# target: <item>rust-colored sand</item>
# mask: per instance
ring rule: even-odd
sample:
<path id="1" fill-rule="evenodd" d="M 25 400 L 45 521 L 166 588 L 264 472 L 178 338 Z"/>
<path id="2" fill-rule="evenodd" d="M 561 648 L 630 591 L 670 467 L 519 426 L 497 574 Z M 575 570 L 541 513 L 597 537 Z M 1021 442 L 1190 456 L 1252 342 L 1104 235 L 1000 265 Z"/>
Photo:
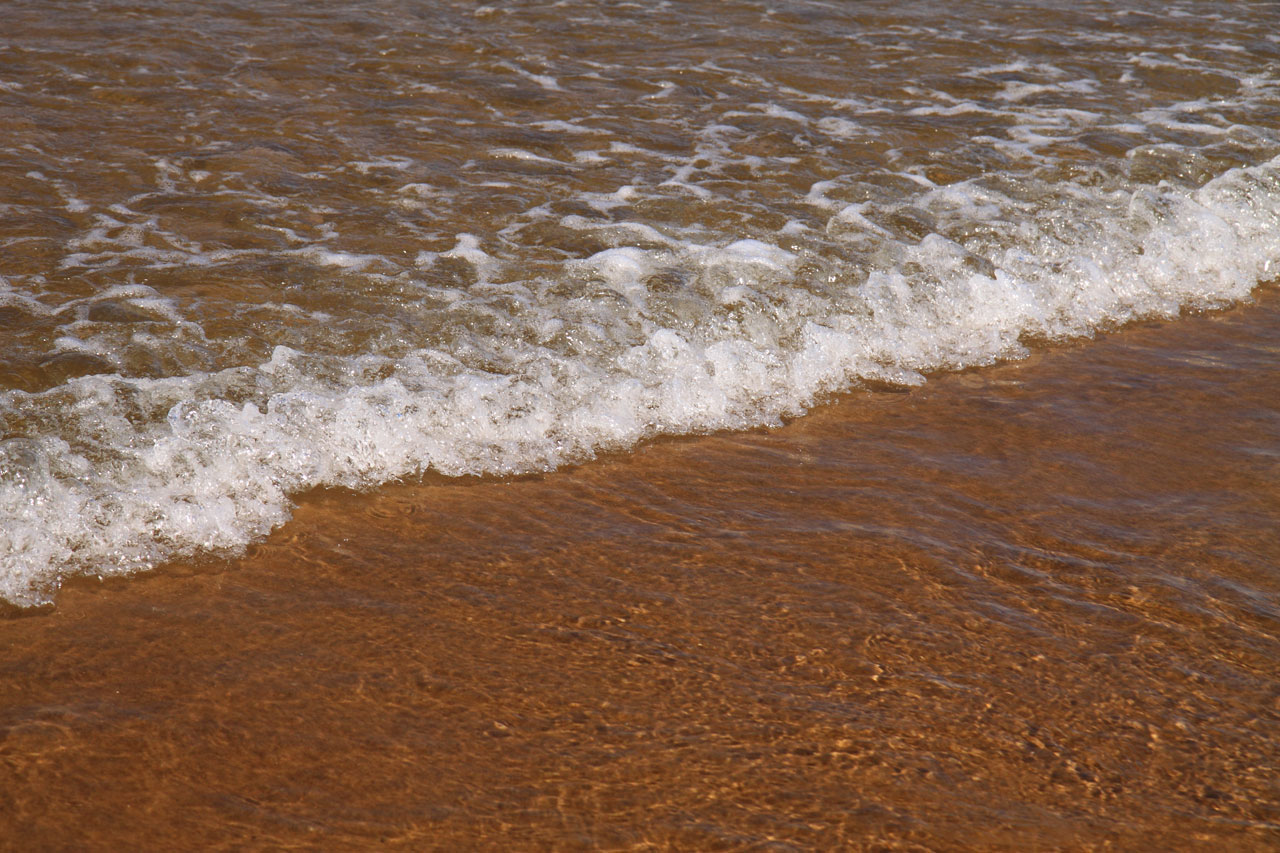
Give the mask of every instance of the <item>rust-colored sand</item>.
<path id="1" fill-rule="evenodd" d="M 302 849 L 1203 849 L 1262 850 L 1280 847 L 1280 621 L 1280 371 L 1280 298 L 1269 289 L 1258 304 L 1048 351 L 1024 363 L 933 379 L 922 391 L 858 393 L 778 431 L 664 442 L 565 472 L 505 482 L 440 482 L 306 498 L 292 523 L 233 565 L 67 587 L 53 612 L 0 621 L 0 847 L 17 850 Z"/>

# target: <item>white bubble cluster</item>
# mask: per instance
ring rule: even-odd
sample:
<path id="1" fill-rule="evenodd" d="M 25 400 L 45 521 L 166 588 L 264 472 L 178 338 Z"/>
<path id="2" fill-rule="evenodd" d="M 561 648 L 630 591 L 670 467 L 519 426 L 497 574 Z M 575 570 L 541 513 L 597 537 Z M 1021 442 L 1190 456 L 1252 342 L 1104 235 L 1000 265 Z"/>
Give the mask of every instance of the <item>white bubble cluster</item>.
<path id="1" fill-rule="evenodd" d="M 1280 269 L 1280 158 L 1255 167 L 1231 169 L 1193 191 L 1168 184 L 1123 190 L 1088 189 L 1073 183 L 1038 186 L 1034 193 L 977 181 L 922 189 L 910 204 L 936 226 L 919 240 L 903 239 L 876 223 L 866 204 L 832 204 L 825 242 L 806 248 L 785 228 L 775 243 L 748 238 L 717 246 L 673 239 L 608 249 L 528 280 L 462 233 L 452 251 L 418 255 L 417 264 L 468 263 L 479 281 L 469 317 L 494 321 L 485 335 L 466 330 L 400 355 L 319 355 L 280 346 L 258 366 L 163 378 L 87 375 L 40 393 L 9 391 L 0 397 L 0 413 L 24 435 L 0 442 L 0 597 L 25 606 L 46 600 L 68 573 L 130 573 L 170 560 L 239 549 L 288 519 L 291 495 L 318 486 L 366 487 L 422 473 L 503 475 L 548 469 L 652 437 L 775 423 L 861 381 L 918 384 L 931 371 L 980 365 L 1022 355 L 1029 340 L 1087 335 L 1141 317 L 1172 317 L 1184 308 L 1221 305 L 1242 299 Z M 330 254 L 316 260 L 345 268 L 369 262 L 352 254 Z"/>

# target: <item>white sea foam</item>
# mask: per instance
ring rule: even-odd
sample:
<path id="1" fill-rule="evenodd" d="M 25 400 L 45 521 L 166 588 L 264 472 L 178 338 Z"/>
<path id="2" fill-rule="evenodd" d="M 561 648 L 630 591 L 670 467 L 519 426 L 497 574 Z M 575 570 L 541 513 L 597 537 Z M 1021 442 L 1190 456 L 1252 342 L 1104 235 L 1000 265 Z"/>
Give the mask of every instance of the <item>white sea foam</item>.
<path id="1" fill-rule="evenodd" d="M 554 280 L 518 279 L 471 234 L 458 234 L 454 249 L 420 256 L 420 265 L 462 260 L 480 272 L 508 305 L 507 334 L 388 356 L 321 357 L 280 346 L 258 366 L 157 379 L 87 376 L 38 394 L 7 391 L 0 404 L 10 421 L 55 408 L 66 420 L 61 427 L 0 443 L 0 595 L 24 605 L 41 601 L 71 572 L 124 573 L 171 559 L 242 547 L 287 519 L 291 494 L 320 485 L 363 487 L 432 470 L 450 474 L 505 474 L 546 469 L 653 436 L 773 423 L 856 381 L 920 382 L 928 371 L 984 364 L 1024 353 L 1027 338 L 1082 335 L 1141 316 L 1170 316 L 1183 307 L 1215 305 L 1246 298 L 1255 284 L 1280 270 L 1280 165 L 1280 158 L 1257 167 L 1231 170 L 1194 191 L 1167 185 L 1106 193 L 1069 185 L 1039 187 L 1034 201 L 979 182 L 922 189 L 912 208 L 934 217 L 938 231 L 918 240 L 895 239 L 872 205 L 845 206 L 832 215 L 836 239 L 873 239 L 884 261 L 860 275 L 836 257 L 806 256 L 754 238 L 714 247 L 687 242 L 659 248 L 618 247 L 564 266 L 563 281 L 580 283 L 568 300 L 552 304 L 533 295 L 561 285 Z M 943 236 L 975 221 L 1002 225 L 995 242 Z M 329 251 L 307 257 L 344 268 L 364 259 Z M 115 298 L 151 298 L 145 288 L 116 292 Z M 455 293 L 457 306 L 475 302 Z"/>

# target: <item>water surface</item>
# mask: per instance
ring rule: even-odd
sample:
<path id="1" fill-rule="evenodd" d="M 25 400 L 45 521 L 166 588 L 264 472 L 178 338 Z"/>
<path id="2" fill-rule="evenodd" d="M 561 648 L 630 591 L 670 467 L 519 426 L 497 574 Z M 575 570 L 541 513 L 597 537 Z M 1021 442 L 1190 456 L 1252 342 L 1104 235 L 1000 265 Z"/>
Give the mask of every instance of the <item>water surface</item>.
<path id="1" fill-rule="evenodd" d="M 287 519 L 293 495 L 318 486 L 366 487 L 424 473 L 500 475 L 550 469 L 652 437 L 776 423 L 857 384 L 915 386 L 927 373 L 1019 358 L 1038 343 L 1243 299 L 1280 264 L 1276 8 L 1271 3 L 983 3 L 944 13 L 932 3 L 429 3 L 74 3 L 7 3 L 0 47 L 0 216 L 0 589 L 15 604 L 47 602 L 66 575 L 130 573 L 172 559 L 236 552 Z"/>

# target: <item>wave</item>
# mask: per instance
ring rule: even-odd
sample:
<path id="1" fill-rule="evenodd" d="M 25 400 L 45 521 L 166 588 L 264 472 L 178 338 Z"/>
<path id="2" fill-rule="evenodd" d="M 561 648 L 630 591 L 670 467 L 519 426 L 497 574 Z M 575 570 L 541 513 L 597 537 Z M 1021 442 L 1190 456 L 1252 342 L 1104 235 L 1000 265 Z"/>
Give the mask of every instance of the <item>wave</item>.
<path id="1" fill-rule="evenodd" d="M 1237 302 L 1280 270 L 1280 159 L 1230 170 L 1194 189 L 1171 184 L 1105 189 L 1074 181 L 1045 182 L 995 175 L 948 186 L 929 186 L 893 205 L 831 203 L 817 187 L 806 202 L 831 207 L 824 234 L 791 222 L 770 241 L 749 238 L 714 246 L 673 238 L 644 225 L 637 241 L 527 276 L 516 258 L 495 259 L 467 234 L 451 252 L 419 255 L 419 262 L 469 268 L 473 285 L 436 294 L 451 320 L 434 333 L 434 345 L 354 356 L 305 352 L 280 345 L 264 363 L 174 377 L 83 376 L 42 392 L 9 391 L 0 396 L 0 451 L 0 596 L 22 607 L 47 602 L 69 574 L 128 574 L 168 561 L 238 551 L 288 519 L 292 495 L 325 485 L 361 489 L 434 470 L 447 475 L 507 475 L 552 469 L 650 438 L 775 424 L 859 383 L 920 384 L 927 373 L 1020 358 L 1035 341 L 1087 336 L 1130 321 Z"/>

